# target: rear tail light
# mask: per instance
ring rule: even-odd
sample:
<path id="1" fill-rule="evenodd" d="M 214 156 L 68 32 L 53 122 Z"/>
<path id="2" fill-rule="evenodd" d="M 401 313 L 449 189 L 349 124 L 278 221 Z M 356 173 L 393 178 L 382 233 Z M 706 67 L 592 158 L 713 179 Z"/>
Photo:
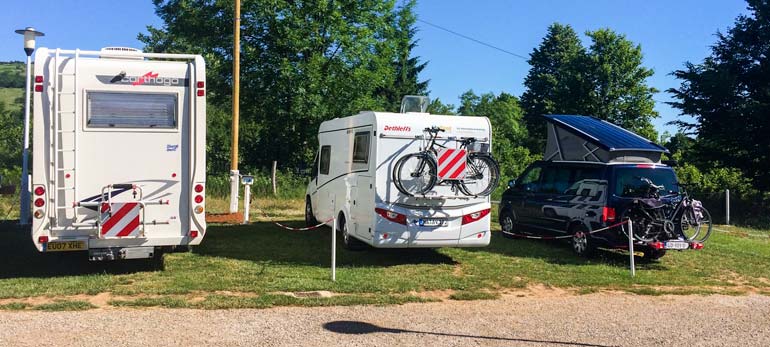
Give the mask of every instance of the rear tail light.
<path id="1" fill-rule="evenodd" d="M 38 243 L 48 243 L 49 239 L 49 237 L 47 236 L 39 236 L 38 241 Z"/>
<path id="2" fill-rule="evenodd" d="M 194 201 L 199 204 L 203 202 L 204 200 L 203 196 L 201 195 L 197 195 L 196 197 L 195 195 Z"/>
<path id="3" fill-rule="evenodd" d="M 42 83 L 43 81 L 43 76 L 35 76 L 35 83 Z"/>
<path id="4" fill-rule="evenodd" d="M 42 92 L 43 90 L 43 85 L 35 85 L 34 88 L 35 92 Z"/>
<path id="5" fill-rule="evenodd" d="M 651 242 L 650 244 L 649 242 L 649 247 L 653 249 L 658 250 L 664 249 L 664 243 L 660 242 Z"/>
<path id="6" fill-rule="evenodd" d="M 40 209 L 39 209 L 35 211 L 33 215 L 34 215 L 34 218 L 39 219 L 43 217 L 44 213 L 44 211 Z"/>
<path id="7" fill-rule="evenodd" d="M 190 238 L 197 238 L 199 234 L 197 230 L 190 230 L 189 234 Z"/>
<path id="8" fill-rule="evenodd" d="M 703 249 L 704 247 L 703 243 L 697 242 L 692 242 L 690 245 L 691 249 L 698 250 Z"/>
<path id="9" fill-rule="evenodd" d="M 611 222 L 616 220 L 616 211 L 614 208 L 608 207 L 603 207 L 602 212 L 601 218 L 601 222 Z"/>
<path id="10" fill-rule="evenodd" d="M 394 212 L 379 208 L 375 208 L 375 212 L 384 218 L 392 222 L 398 223 L 399 224 L 406 225 L 407 221 L 406 215 Z"/>
<path id="11" fill-rule="evenodd" d="M 34 201 L 34 205 L 37 207 L 43 207 L 45 204 L 44 200 L 42 198 L 38 198 Z"/>
<path id="12" fill-rule="evenodd" d="M 45 188 L 41 186 L 39 186 L 34 189 L 34 194 L 37 196 L 42 196 L 45 192 Z"/>
<path id="13" fill-rule="evenodd" d="M 479 220 L 485 217 L 486 216 L 490 213 L 490 209 L 485 209 L 480 211 L 465 215 L 463 215 L 462 219 L 462 223 L 463 225 L 471 223 Z"/>
<path id="14" fill-rule="evenodd" d="M 205 96 L 205 90 L 201 89 L 197 90 L 197 97 L 198 95 L 200 97 Z"/>
<path id="15" fill-rule="evenodd" d="M 199 205 L 194 208 L 194 212 L 197 214 L 199 214 L 203 213 L 204 209 L 202 206 Z"/>
<path id="16" fill-rule="evenodd" d="M 201 184 L 196 184 L 194 188 L 194 189 L 196 193 L 200 193 L 203 192 L 204 188 L 205 187 Z"/>
<path id="17" fill-rule="evenodd" d="M 205 84 L 204 81 L 198 81 L 197 84 L 197 88 L 204 88 Z"/>

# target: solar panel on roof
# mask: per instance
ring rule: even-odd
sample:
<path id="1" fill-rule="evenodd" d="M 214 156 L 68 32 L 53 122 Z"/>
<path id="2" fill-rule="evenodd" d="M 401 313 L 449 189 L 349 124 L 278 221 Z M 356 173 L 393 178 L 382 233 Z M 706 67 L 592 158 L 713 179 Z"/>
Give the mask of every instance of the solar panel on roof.
<path id="1" fill-rule="evenodd" d="M 568 130 L 575 132 L 580 136 L 585 138 L 610 151 L 627 150 L 631 150 L 661 152 L 669 152 L 665 148 L 654 143 L 632 132 L 611 123 L 589 116 L 567 115 L 546 115 L 545 117 L 551 121 L 559 124 L 563 126 Z"/>

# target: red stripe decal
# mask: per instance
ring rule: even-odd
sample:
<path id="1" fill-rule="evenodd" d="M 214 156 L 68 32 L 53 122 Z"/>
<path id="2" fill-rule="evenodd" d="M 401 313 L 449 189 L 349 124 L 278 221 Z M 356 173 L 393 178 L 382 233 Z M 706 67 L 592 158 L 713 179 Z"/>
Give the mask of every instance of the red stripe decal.
<path id="1" fill-rule="evenodd" d="M 102 227 L 102 234 L 106 234 L 113 227 L 130 211 L 136 206 L 136 203 L 127 203 L 122 207 L 106 221 Z"/>
<path id="2" fill-rule="evenodd" d="M 446 149 L 439 159 L 438 160 L 439 165 L 440 165 L 456 150 L 452 149 Z"/>
<path id="3" fill-rule="evenodd" d="M 133 220 L 126 225 L 124 229 L 119 232 L 116 236 L 118 237 L 122 237 L 130 235 L 134 230 L 136 230 L 139 225 L 140 221 L 139 216 L 138 214 Z"/>
<path id="4" fill-rule="evenodd" d="M 466 167 L 466 163 L 462 162 L 459 167 L 450 177 L 450 178 L 454 179 L 458 177 L 464 171 Z"/>
<path id="5" fill-rule="evenodd" d="M 461 159 L 464 157 L 463 152 L 461 151 L 457 151 L 458 153 L 451 161 L 447 166 L 445 166 L 443 170 L 439 173 L 439 177 L 446 177 L 446 173 Z"/>

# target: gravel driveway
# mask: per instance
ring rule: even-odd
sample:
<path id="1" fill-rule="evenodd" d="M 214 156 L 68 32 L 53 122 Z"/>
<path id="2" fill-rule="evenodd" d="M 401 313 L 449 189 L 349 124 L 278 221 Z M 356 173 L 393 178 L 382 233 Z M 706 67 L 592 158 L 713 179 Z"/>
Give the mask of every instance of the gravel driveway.
<path id="1" fill-rule="evenodd" d="M 381 307 L 363 306 L 311 308 L 287 307 L 262 310 L 237 310 L 99 309 L 82 312 L 0 312 L 0 346 L 47 346 L 51 345 L 88 346 L 392 346 L 408 345 L 423 346 L 642 346 L 661 345 L 684 346 L 770 346 L 770 297 L 754 295 L 744 296 L 639 296 L 627 294 L 599 293 L 588 295 L 559 295 L 528 297 L 506 296 L 498 300 L 461 302 L 454 301 Z"/>

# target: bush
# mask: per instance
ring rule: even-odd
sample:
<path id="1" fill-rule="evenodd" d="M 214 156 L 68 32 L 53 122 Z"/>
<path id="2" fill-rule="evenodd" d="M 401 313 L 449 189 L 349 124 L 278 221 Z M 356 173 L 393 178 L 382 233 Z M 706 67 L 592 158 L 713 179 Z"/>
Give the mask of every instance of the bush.
<path id="1" fill-rule="evenodd" d="M 304 197 L 305 191 L 309 178 L 305 176 L 297 174 L 287 170 L 279 170 L 276 175 L 277 187 L 277 197 L 291 199 L 299 198 L 300 199 Z M 251 188 L 251 194 L 255 197 L 273 197 L 271 176 L 269 170 L 259 170 L 255 171 L 247 170 L 242 170 L 241 174 L 253 173 L 254 178 L 254 182 Z M 210 196 L 219 197 L 227 197 L 230 193 L 230 181 L 229 174 L 220 174 L 216 175 L 207 175 L 207 191 Z"/>

